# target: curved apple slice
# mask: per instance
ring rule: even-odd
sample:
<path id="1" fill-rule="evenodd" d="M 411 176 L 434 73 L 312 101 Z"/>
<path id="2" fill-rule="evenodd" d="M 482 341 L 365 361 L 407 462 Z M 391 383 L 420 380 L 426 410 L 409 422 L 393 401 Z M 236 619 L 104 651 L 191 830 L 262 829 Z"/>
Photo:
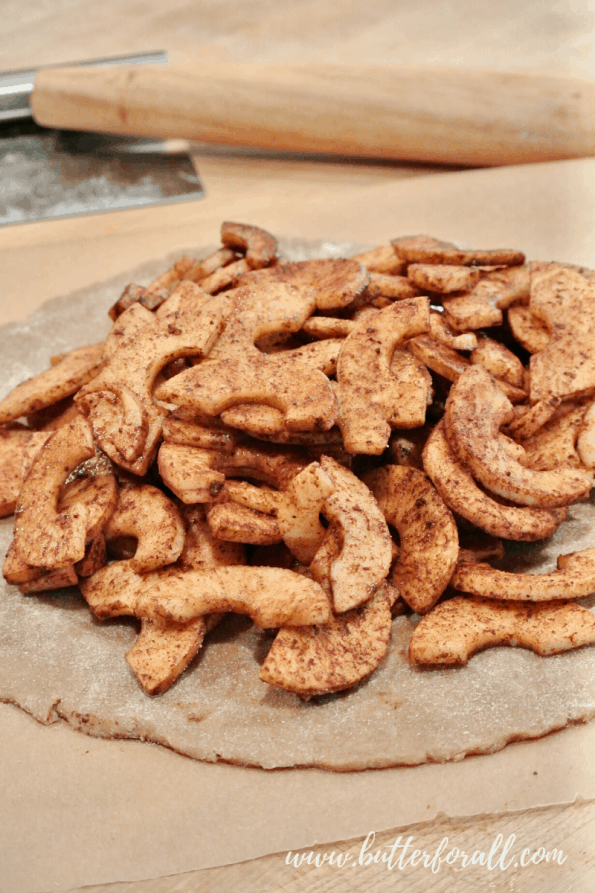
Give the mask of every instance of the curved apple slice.
<path id="1" fill-rule="evenodd" d="M 76 349 L 65 354 L 51 368 L 20 384 L 0 402 L 0 424 L 3 424 L 51 405 L 74 393 L 98 374 L 104 364 L 104 344 L 100 343 Z"/>
<path id="2" fill-rule="evenodd" d="M 463 665 L 479 650 L 499 645 L 507 645 L 523 647 L 545 656 L 584 646 L 595 642 L 595 618 L 589 610 L 573 603 L 562 604 L 509 604 L 481 599 L 457 597 L 439 605 L 418 624 L 410 640 L 409 658 L 412 663 L 423 665 Z"/>
<path id="3" fill-rule="evenodd" d="M 294 556 L 304 565 L 309 565 L 322 544 L 326 534 L 319 517 L 327 498 L 333 493 L 335 488 L 328 474 L 316 462 L 310 464 L 293 479 L 278 502 L 277 511 L 277 520 L 282 538 Z"/>
<path id="4" fill-rule="evenodd" d="M 207 520 L 213 536 L 223 541 L 259 545 L 272 545 L 282 541 L 282 536 L 276 518 L 247 506 L 230 501 L 228 502 L 219 502 L 209 507 L 207 511 Z"/>
<path id="5" fill-rule="evenodd" d="M 423 451 L 423 462 L 425 470 L 449 508 L 489 534 L 511 540 L 534 541 L 551 536 L 566 516 L 567 509 L 545 509 L 505 505 L 492 498 L 479 487 L 472 476 L 454 455 L 447 442 L 442 421 L 436 427 L 430 436 Z"/>
<path id="6" fill-rule="evenodd" d="M 362 604 L 370 598 L 388 574 L 392 558 L 392 542 L 385 519 L 368 487 L 350 471 L 328 456 L 322 456 L 320 463 L 336 490 L 324 502 L 323 512 L 330 522 L 338 527 L 341 544 L 340 555 L 331 562 L 329 576 L 334 608 L 337 613 L 342 613 Z"/>
<path id="7" fill-rule="evenodd" d="M 339 402 L 338 424 L 342 431 L 346 450 L 351 453 L 380 455 L 387 446 L 392 427 L 418 427 L 424 423 L 431 381 L 417 369 L 417 376 L 409 380 L 404 376 L 400 378 L 391 370 L 391 359 L 397 346 L 411 337 L 429 331 L 429 298 L 417 298 L 396 303 L 359 321 L 341 346 L 337 366 L 337 385 L 335 389 Z"/>
<path id="8" fill-rule="evenodd" d="M 547 574 L 532 574 L 512 573 L 496 569 L 485 563 L 460 561 L 457 566 L 451 580 L 451 585 L 454 589 L 478 596 L 500 600 L 537 601 L 567 600 L 581 598 L 595 593 L 595 548 L 558 556 L 557 563 L 557 570 Z"/>
<path id="9" fill-rule="evenodd" d="M 392 465 L 378 469 L 364 477 L 365 483 L 369 486 L 388 522 L 396 528 L 400 537 L 400 546 L 398 560 L 389 577 L 407 604 L 417 613 L 425 613 L 431 609 L 445 589 L 453 573 L 459 553 L 459 543 L 457 527 L 450 511 L 424 472 L 409 467 Z"/>
<path id="10" fill-rule="evenodd" d="M 551 508 L 567 505 L 587 495 L 592 485 L 590 478 L 580 470 L 566 467 L 542 472 L 534 471 L 523 466 L 504 448 L 498 438 L 499 427 L 513 419 L 512 405 L 486 370 L 479 366 L 472 366 L 465 371 L 451 389 L 446 405 L 445 420 L 445 432 L 450 446 L 458 457 L 479 481 L 493 493 L 518 504 Z"/>
<path id="11" fill-rule="evenodd" d="M 530 309 L 532 313 L 545 323 L 551 335 L 551 340 L 541 351 L 534 353 L 530 360 L 530 394 L 532 403 L 555 396 L 561 397 L 580 396 L 595 387 L 595 358 L 593 350 L 595 339 L 595 290 L 592 284 L 576 270 L 556 264 L 534 263 L 532 267 Z"/>
<path id="12" fill-rule="evenodd" d="M 221 226 L 221 238 L 223 246 L 245 252 L 245 259 L 250 269 L 260 269 L 275 263 L 278 255 L 278 243 L 276 238 L 266 230 L 253 225 L 224 221 Z"/>
<path id="13" fill-rule="evenodd" d="M 0 517 L 11 515 L 15 510 L 19 494 L 25 477 L 37 452 L 41 449 L 50 436 L 50 432 L 32 431 L 20 428 L 10 428 L 0 432 Z"/>
<path id="14" fill-rule="evenodd" d="M 546 348 L 550 342 L 551 336 L 548 327 L 537 317 L 533 314 L 529 306 L 522 304 L 510 306 L 507 315 L 509 325 L 513 335 L 520 345 L 526 349 L 529 353 L 534 354 Z"/>
<path id="15" fill-rule="evenodd" d="M 317 259 L 279 264 L 257 273 L 248 273 L 238 279 L 237 285 L 269 283 L 275 284 L 284 283 L 294 286 L 304 295 L 311 296 L 319 310 L 339 309 L 350 304 L 364 292 L 370 278 L 368 271 L 357 259 L 350 259 Z"/>
<path id="16" fill-rule="evenodd" d="M 158 458 L 159 470 L 163 480 L 184 503 L 212 502 L 222 489 L 226 476 L 240 476 L 256 479 L 281 490 L 285 489 L 296 474 L 304 468 L 307 462 L 295 448 L 265 445 L 252 441 L 237 445 L 230 454 L 171 443 L 164 443 L 160 449 Z"/>
<path id="17" fill-rule="evenodd" d="M 130 559 L 131 568 L 139 573 L 145 573 L 175 562 L 181 554 L 184 545 L 185 531 L 181 515 L 176 505 L 157 488 L 149 485 L 126 484 L 121 489 L 117 506 L 107 525 L 105 532 L 106 539 L 114 539 L 123 536 L 132 536 L 137 538 L 138 544 L 134 557 Z"/>
<path id="18" fill-rule="evenodd" d="M 95 452 L 91 427 L 82 416 L 75 421 L 53 432 L 36 456 L 21 489 L 16 510 L 15 535 L 15 545 L 19 555 L 30 565 L 47 568 L 61 568 L 75 563 L 84 557 L 88 534 L 89 508 L 82 503 L 76 503 L 64 511 L 59 511 L 58 504 L 62 487 L 71 473 L 82 463 L 94 456 Z"/>
<path id="19" fill-rule="evenodd" d="M 479 335 L 477 347 L 470 353 L 471 364 L 482 366 L 497 379 L 505 381 L 514 387 L 523 389 L 525 370 L 519 358 L 511 351 L 502 344 L 484 335 Z"/>
<path id="20" fill-rule="evenodd" d="M 461 249 L 452 243 L 439 240 L 433 237 L 424 235 L 395 238 L 391 243 L 399 257 L 408 263 L 445 264 L 450 264 L 472 266 L 510 266 L 523 264 L 525 260 L 524 253 L 511 249 Z"/>
<path id="21" fill-rule="evenodd" d="M 471 267 L 453 264 L 435 264 L 411 263 L 407 270 L 407 277 L 412 283 L 423 290 L 445 294 L 469 290 L 479 281 L 480 271 Z"/>
<path id="22" fill-rule="evenodd" d="M 144 690 L 151 695 L 159 694 L 167 690 L 186 668 L 201 648 L 207 629 L 206 618 L 199 617 L 187 624 L 180 625 L 161 620 L 143 620 L 140 633 L 135 643 L 125 656 L 126 661 Z"/>
<path id="23" fill-rule="evenodd" d="M 391 275 L 399 275 L 403 273 L 406 268 L 405 262 L 398 257 L 392 245 L 382 245 L 356 255 L 353 258 L 365 266 L 369 271 Z"/>
<path id="24" fill-rule="evenodd" d="M 392 629 L 391 600 L 382 587 L 369 601 L 362 606 L 338 617 L 333 617 L 327 624 L 298 628 L 284 628 L 279 631 L 261 668 L 260 679 L 269 684 L 297 694 L 303 698 L 343 690 L 356 684 L 370 675 L 379 665 L 387 651 Z"/>
<path id="25" fill-rule="evenodd" d="M 330 602 L 319 584 L 289 570 L 279 568 L 239 566 L 215 568 L 205 572 L 191 570 L 167 577 L 167 599 L 161 599 L 153 586 L 152 575 L 144 576 L 136 609 L 137 616 L 169 620 L 179 623 L 185 623 L 206 614 L 230 611 L 249 615 L 257 627 L 264 628 L 310 625 L 329 622 L 330 616 Z"/>
<path id="26" fill-rule="evenodd" d="M 139 304 L 134 304 L 119 317 L 106 342 L 106 364 L 97 377 L 78 392 L 76 402 L 89 417 L 100 446 L 117 464 L 137 474 L 145 474 L 154 457 L 166 411 L 154 402 L 152 391 L 156 379 L 163 366 L 181 357 L 203 355 L 209 352 L 224 324 L 223 308 L 215 302 L 210 303 L 208 297 L 194 282 L 182 281 L 172 296 L 162 306 L 165 311 L 170 302 L 176 302 L 176 311 L 168 312 L 158 319 Z"/>

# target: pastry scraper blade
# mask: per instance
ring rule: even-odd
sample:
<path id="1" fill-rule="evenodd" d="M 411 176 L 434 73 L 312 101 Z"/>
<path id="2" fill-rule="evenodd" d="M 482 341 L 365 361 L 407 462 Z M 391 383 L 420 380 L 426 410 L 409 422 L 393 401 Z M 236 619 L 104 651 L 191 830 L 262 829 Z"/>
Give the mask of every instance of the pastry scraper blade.
<path id="1" fill-rule="evenodd" d="M 44 128 L 31 121 L 28 99 L 35 71 L 0 74 L 0 225 L 12 224 L 147 206 L 186 200 L 195 200 L 204 194 L 184 141 L 140 139 Z M 127 64 L 168 61 L 164 53 L 154 53 L 135 57 L 82 64 Z"/>

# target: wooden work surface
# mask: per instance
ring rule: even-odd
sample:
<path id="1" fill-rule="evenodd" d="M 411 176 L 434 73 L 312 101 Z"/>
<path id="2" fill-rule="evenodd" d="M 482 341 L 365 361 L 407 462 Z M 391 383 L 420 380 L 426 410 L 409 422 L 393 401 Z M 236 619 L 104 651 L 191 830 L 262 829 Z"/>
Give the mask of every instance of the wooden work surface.
<path id="1" fill-rule="evenodd" d="M 130 3 L 112 0 L 90 5 L 79 0 L 21 0 L 5 4 L 0 67 L 4 70 L 166 48 L 173 62 L 204 58 L 267 61 L 338 61 L 422 63 L 551 69 L 592 77 L 595 71 L 593 17 L 586 3 L 553 6 L 548 0 L 522 5 L 513 0 L 452 3 L 423 1 L 399 5 L 386 0 L 282 3 L 254 0 L 249 4 L 180 0 Z M 411 165 L 377 165 L 225 156 L 204 151 L 195 156 L 209 197 L 198 202 L 0 229 L 0 322 L 23 318 L 46 299 L 115 275 L 146 260 L 192 244 L 216 243 L 221 217 L 266 223 L 287 237 L 307 234 L 321 239 L 331 225 L 334 238 L 351 238 L 354 222 L 337 219 L 333 204 L 348 195 L 364 200 L 368 212 L 362 216 L 362 241 L 378 241 L 392 235 L 374 213 L 373 201 L 403 179 L 442 173 L 444 169 Z M 463 893 L 468 890 L 558 893 L 595 889 L 595 804 L 591 802 L 467 819 L 439 818 L 435 821 L 379 834 L 374 845 L 392 844 L 398 835 L 415 837 L 415 846 L 433 853 L 443 838 L 470 853 L 501 835 L 520 834 L 525 847 L 561 847 L 569 858 L 563 871 L 546 864 L 491 873 L 480 867 L 465 872 L 416 870 L 387 872 L 375 866 L 350 873 L 348 881 L 337 868 L 304 866 L 298 870 L 285 866 L 285 854 L 267 856 L 245 863 L 149 881 L 93 886 L 84 889 L 109 893 L 185 893 L 196 890 L 253 893 L 266 891 L 389 890 Z M 319 847 L 318 851 L 360 852 L 361 840 Z"/>

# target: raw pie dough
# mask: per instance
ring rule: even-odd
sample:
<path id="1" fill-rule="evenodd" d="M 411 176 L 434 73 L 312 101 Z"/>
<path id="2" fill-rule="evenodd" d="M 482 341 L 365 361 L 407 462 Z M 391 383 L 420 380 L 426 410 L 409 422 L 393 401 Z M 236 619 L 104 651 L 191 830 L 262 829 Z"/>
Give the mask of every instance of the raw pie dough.
<path id="1" fill-rule="evenodd" d="M 16 704 L 43 723 L 63 721 L 94 736 L 133 738 L 159 743 L 192 758 L 267 768 L 313 766 L 342 771 L 462 759 L 466 755 L 497 751 L 513 740 L 538 737 L 572 723 L 595 718 L 595 646 L 543 659 L 527 650 L 499 647 L 477 654 L 461 669 L 423 669 L 410 666 L 405 655 L 416 617 L 396 618 L 389 653 L 379 669 L 356 689 L 303 702 L 294 695 L 274 689 L 259 680 L 259 669 L 273 636 L 253 629 L 243 617 L 232 617 L 216 628 L 187 672 L 164 694 L 153 698 L 143 693 L 123 658 L 137 636 L 137 621 L 124 617 L 100 623 L 92 617 L 81 595 L 71 590 L 49 595 L 24 596 L 2 580 L 0 603 L 0 700 Z M 2 327 L 3 380 L 0 397 L 25 378 L 46 369 L 51 355 L 104 338 L 110 327 L 107 310 L 129 281 L 146 282 L 168 266 L 168 258 L 107 282 L 45 304 L 28 320 Z M 595 501 L 571 507 L 569 518 L 548 543 L 512 544 L 502 567 L 543 573 L 554 569 L 556 554 L 595 546 Z M 365 250 L 366 246 L 281 242 L 286 259 L 300 260 L 318 256 L 341 257 Z M 0 522 L 0 550 L 4 556 L 12 535 L 13 518 Z M 581 602 L 591 608 L 595 598 Z"/>

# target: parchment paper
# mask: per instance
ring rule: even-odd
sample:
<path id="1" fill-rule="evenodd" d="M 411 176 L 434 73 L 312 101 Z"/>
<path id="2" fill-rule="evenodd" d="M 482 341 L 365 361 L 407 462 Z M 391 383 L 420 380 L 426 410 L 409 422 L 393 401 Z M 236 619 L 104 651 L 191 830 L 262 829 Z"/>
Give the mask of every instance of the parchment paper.
<path id="1" fill-rule="evenodd" d="M 302 770 L 272 773 L 190 761 L 157 747 L 135 742 L 103 741 L 76 734 L 62 724 L 42 727 L 11 707 L 0 705 L 1 782 L 4 810 L 2 872 L 11 890 L 63 890 L 79 885 L 170 874 L 357 835 L 428 819 L 441 811 L 453 816 L 570 802 L 577 796 L 595 797 L 595 776 L 592 759 L 595 724 L 579 726 L 537 741 L 510 745 L 499 753 L 448 764 L 350 774 Z M 374 230 L 374 239 L 423 230 L 488 247 L 506 243 L 526 247 L 530 255 L 592 264 L 591 230 L 595 166 L 588 161 L 440 177 L 349 194 L 330 208 L 311 196 L 308 205 L 285 207 L 282 200 L 258 209 L 256 223 L 287 233 L 312 227 L 335 235 Z M 99 338 L 104 309 L 85 319 L 74 309 L 73 324 L 98 326 L 89 341 Z M 50 350 L 39 353 L 36 371 L 46 366 Z"/>
<path id="2" fill-rule="evenodd" d="M 43 727 L 17 709 L 0 703 L 0 790 L 2 794 L 2 842 L 0 848 L 1 889 L 14 893 L 54 893 L 88 885 L 168 876 L 276 853 L 283 867 L 287 852 L 431 820 L 440 814 L 454 817 L 514 811 L 595 797 L 595 723 L 576 726 L 546 738 L 512 745 L 495 754 L 452 763 L 354 773 L 336 773 L 313 769 L 270 772 L 188 760 L 159 747 L 132 741 L 106 741 L 79 734 L 63 723 Z M 520 839 L 523 825 L 519 815 L 518 828 Z M 566 850 L 563 837 L 555 841 Z"/>

